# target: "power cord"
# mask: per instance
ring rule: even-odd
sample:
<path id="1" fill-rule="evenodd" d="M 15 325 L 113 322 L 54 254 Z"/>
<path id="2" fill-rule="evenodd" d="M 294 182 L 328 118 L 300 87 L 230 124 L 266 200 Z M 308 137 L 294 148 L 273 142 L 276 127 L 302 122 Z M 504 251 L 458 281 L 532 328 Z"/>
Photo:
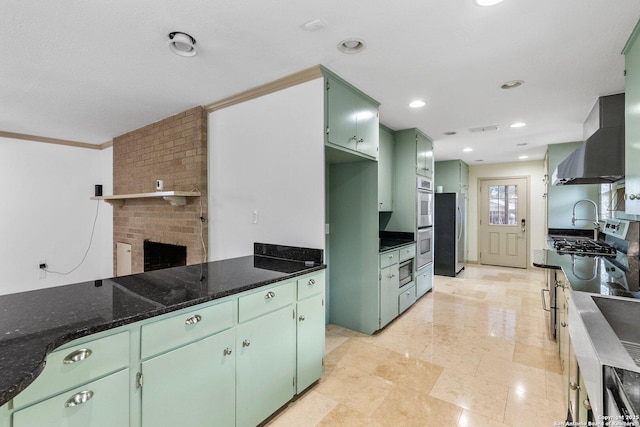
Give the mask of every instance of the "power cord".
<path id="1" fill-rule="evenodd" d="M 45 272 L 53 274 L 65 276 L 70 274 L 79 268 L 85 261 L 91 247 L 95 231 L 97 221 L 99 212 L 100 201 L 98 200 L 96 203 L 96 211 L 91 233 L 90 238 L 89 244 L 79 264 L 68 272 L 58 272 L 50 270 L 46 267 L 42 268 Z"/>

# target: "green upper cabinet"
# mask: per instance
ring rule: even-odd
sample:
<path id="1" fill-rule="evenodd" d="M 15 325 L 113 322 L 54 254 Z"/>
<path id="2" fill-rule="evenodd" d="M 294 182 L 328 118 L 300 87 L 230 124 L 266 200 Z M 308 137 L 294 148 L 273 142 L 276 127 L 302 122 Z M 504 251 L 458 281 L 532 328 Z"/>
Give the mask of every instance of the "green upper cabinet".
<path id="1" fill-rule="evenodd" d="M 353 152 L 368 158 L 377 159 L 378 155 L 379 121 L 378 108 L 380 104 L 329 71 L 323 69 L 325 76 L 325 102 L 326 144 Z"/>
<path id="2" fill-rule="evenodd" d="M 468 193 L 469 181 L 469 166 L 461 160 L 451 160 L 447 161 L 441 161 L 435 162 L 434 185 L 436 187 L 443 186 L 443 192 L 456 192 L 466 194 Z"/>
<path id="3" fill-rule="evenodd" d="M 421 176 L 432 177 L 433 175 L 433 144 L 431 139 L 423 133 L 417 129 L 415 130 L 416 138 L 416 173 Z"/>
<path id="4" fill-rule="evenodd" d="M 379 137 L 378 175 L 378 193 L 379 211 L 393 211 L 394 156 L 393 133 L 384 126 L 380 126 Z"/>
<path id="5" fill-rule="evenodd" d="M 640 21 L 633 32 L 623 51 L 625 55 L 625 67 L 626 71 L 625 84 L 625 197 L 625 213 L 636 215 L 640 214 L 640 161 L 640 110 L 638 106 L 640 102 L 640 43 L 637 36 L 640 32 Z"/>

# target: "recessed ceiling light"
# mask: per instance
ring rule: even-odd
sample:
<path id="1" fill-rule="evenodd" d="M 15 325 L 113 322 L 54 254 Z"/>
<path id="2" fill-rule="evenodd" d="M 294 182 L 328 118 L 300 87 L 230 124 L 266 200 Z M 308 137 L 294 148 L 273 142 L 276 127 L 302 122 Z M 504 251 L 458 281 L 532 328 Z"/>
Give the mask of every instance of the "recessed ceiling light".
<path id="1" fill-rule="evenodd" d="M 522 160 L 530 158 L 526 155 L 522 155 L 520 156 L 519 157 L 520 160 Z"/>
<path id="2" fill-rule="evenodd" d="M 444 135 L 450 136 L 455 135 L 458 133 L 454 131 L 446 131 L 448 132 L 444 132 Z"/>
<path id="3" fill-rule="evenodd" d="M 519 146 L 525 146 L 529 144 L 527 143 L 519 143 L 515 145 Z"/>
<path id="4" fill-rule="evenodd" d="M 168 36 L 169 38 L 168 43 L 171 51 L 176 54 L 180 56 L 188 57 L 196 55 L 196 51 L 195 47 L 196 41 L 193 37 L 188 34 L 180 32 L 171 32 Z"/>
<path id="5" fill-rule="evenodd" d="M 481 159 L 479 159 L 474 161 L 478 162 L 483 162 L 483 160 Z"/>
<path id="6" fill-rule="evenodd" d="M 504 0 L 473 0 L 476 5 L 481 6 L 492 6 L 502 2 Z"/>
<path id="7" fill-rule="evenodd" d="M 520 86 L 525 83 L 524 82 L 523 80 L 514 80 L 506 82 L 500 86 L 503 89 L 512 89 Z"/>
<path id="8" fill-rule="evenodd" d="M 469 152 L 473 151 L 473 149 L 469 147 L 465 148 L 461 151 L 465 152 Z"/>
<path id="9" fill-rule="evenodd" d="M 522 122 L 517 122 L 510 125 L 511 128 L 518 128 L 526 126 L 526 123 Z"/>
<path id="10" fill-rule="evenodd" d="M 342 41 L 337 45 L 338 49 L 344 53 L 351 54 L 358 53 L 365 48 L 365 43 L 362 39 L 353 38 L 351 39 L 347 39 Z"/>
<path id="11" fill-rule="evenodd" d="M 425 106 L 426 104 L 426 102 L 422 100 L 413 100 L 409 105 L 410 108 L 420 108 Z"/>

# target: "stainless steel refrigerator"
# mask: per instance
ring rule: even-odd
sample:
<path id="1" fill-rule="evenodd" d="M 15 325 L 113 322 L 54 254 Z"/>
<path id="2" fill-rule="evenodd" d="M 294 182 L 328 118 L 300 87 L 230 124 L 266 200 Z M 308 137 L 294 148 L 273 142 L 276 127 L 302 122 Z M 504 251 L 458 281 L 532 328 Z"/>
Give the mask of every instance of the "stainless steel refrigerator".
<path id="1" fill-rule="evenodd" d="M 454 277 L 464 268 L 465 258 L 464 253 L 465 231 L 465 199 L 463 194 L 455 193 L 435 193 L 433 234 L 434 238 L 434 274 Z"/>

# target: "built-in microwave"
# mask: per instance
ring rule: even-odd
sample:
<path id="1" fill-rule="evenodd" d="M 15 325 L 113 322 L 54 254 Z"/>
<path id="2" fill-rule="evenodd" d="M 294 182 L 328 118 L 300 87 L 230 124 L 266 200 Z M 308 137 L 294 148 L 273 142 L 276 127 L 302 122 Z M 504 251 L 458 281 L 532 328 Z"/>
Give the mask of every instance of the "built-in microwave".
<path id="1" fill-rule="evenodd" d="M 432 262 L 433 260 L 433 254 L 432 250 L 433 246 L 432 236 L 433 236 L 431 227 L 424 228 L 418 229 L 417 234 L 417 253 L 416 257 L 417 263 L 417 270 Z"/>
<path id="2" fill-rule="evenodd" d="M 413 280 L 413 272 L 414 258 L 411 258 L 404 261 L 399 264 L 399 286 L 400 288 Z"/>
<path id="3" fill-rule="evenodd" d="M 417 203 L 416 210 L 416 219 L 418 228 L 433 226 L 433 190 L 432 186 L 433 184 L 431 179 L 423 177 L 417 177 L 416 198 Z"/>

